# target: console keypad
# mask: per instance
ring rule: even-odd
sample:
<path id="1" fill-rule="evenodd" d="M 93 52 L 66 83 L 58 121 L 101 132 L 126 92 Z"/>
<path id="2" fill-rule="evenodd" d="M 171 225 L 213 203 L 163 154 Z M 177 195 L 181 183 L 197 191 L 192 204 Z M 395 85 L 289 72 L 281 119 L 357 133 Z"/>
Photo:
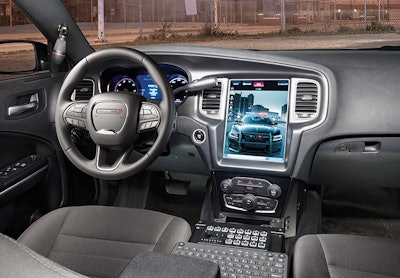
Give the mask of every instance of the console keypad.
<path id="1" fill-rule="evenodd" d="M 228 223 L 219 225 L 218 223 L 211 223 L 213 224 L 208 224 L 205 228 L 203 236 L 200 238 L 199 242 L 214 244 L 219 244 L 231 246 L 235 246 L 248 248 L 267 249 L 269 244 L 270 231 L 268 228 L 252 225 L 244 225 L 228 224 Z"/>

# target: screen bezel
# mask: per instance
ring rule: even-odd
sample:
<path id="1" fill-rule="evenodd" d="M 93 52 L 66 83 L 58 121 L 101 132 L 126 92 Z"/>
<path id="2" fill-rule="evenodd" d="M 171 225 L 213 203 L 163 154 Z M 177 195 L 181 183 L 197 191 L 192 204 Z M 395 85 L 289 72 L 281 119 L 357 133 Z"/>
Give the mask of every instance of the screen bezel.
<path id="1" fill-rule="evenodd" d="M 289 113 L 290 91 L 291 79 L 287 78 L 259 79 L 229 79 L 226 97 L 226 105 L 224 121 L 224 136 L 222 152 L 222 158 L 227 159 L 231 161 L 240 160 L 260 162 L 269 162 L 280 165 L 285 163 L 287 151 L 288 133 Z M 285 129 L 285 139 L 282 143 L 283 151 L 282 157 L 277 158 L 265 156 L 260 156 L 249 154 L 229 154 L 225 153 L 225 147 L 227 143 L 228 137 L 227 135 L 229 131 L 227 128 L 228 126 L 229 100 L 231 92 L 231 86 L 232 82 L 249 82 L 272 81 L 283 81 L 287 82 L 287 94 L 286 98 L 287 112 L 287 117 Z"/>

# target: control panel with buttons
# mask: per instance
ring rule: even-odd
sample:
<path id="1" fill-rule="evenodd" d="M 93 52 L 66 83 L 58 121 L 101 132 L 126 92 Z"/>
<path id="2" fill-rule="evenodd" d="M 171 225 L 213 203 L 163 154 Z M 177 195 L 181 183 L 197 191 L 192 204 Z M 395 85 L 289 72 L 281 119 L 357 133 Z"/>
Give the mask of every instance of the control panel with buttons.
<path id="1" fill-rule="evenodd" d="M 225 206 L 232 209 L 240 210 L 245 211 L 249 211 L 253 210 L 259 213 L 274 213 L 278 205 L 278 200 L 273 199 L 259 196 L 256 196 L 252 194 L 245 194 L 247 195 L 239 194 L 226 194 L 222 197 L 224 198 Z"/>
<path id="2" fill-rule="evenodd" d="M 140 110 L 139 117 L 138 131 L 140 132 L 155 129 L 159 126 L 160 122 L 160 112 L 157 105 L 152 103 L 144 102 L 146 103 L 142 103 Z"/>
<path id="3" fill-rule="evenodd" d="M 195 227 L 195 235 L 193 239 L 198 242 L 212 244 L 224 245 L 241 247 L 262 249 L 267 250 L 269 246 L 270 238 L 270 228 L 254 225 L 248 225 L 228 223 L 221 223 L 211 222 L 209 223 L 198 223 Z"/>
<path id="4" fill-rule="evenodd" d="M 265 179 L 241 177 L 233 177 L 235 178 L 222 180 L 219 187 L 223 194 L 223 199 L 225 207 L 236 210 L 245 211 L 253 211 L 257 213 L 274 213 L 278 205 L 278 198 L 282 195 L 282 190 L 280 186 L 272 183 Z"/>
<path id="5" fill-rule="evenodd" d="M 200 129 L 196 129 L 193 133 L 193 138 L 194 142 L 200 144 L 205 142 L 206 138 L 206 134 L 204 130 Z"/>
<path id="6" fill-rule="evenodd" d="M 0 169 L 0 192 L 8 188 L 24 178 L 37 171 L 42 168 L 47 167 L 48 162 L 46 158 L 38 155 L 31 155 L 4 167 Z"/>
<path id="7" fill-rule="evenodd" d="M 75 104 L 72 104 L 66 111 L 64 118 L 66 122 L 67 123 L 76 127 L 82 128 L 86 128 L 86 122 L 85 124 L 86 119 L 87 109 L 87 103 L 79 103 Z"/>

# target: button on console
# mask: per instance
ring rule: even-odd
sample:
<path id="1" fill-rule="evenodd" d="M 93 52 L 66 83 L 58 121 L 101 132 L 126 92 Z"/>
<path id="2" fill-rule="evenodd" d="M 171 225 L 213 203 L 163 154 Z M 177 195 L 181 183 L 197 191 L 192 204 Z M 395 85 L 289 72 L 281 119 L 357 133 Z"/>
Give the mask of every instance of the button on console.
<path id="1" fill-rule="evenodd" d="M 193 139 L 196 143 L 200 144 L 204 143 L 206 139 L 206 135 L 204 130 L 200 129 L 198 129 L 193 132 Z"/>

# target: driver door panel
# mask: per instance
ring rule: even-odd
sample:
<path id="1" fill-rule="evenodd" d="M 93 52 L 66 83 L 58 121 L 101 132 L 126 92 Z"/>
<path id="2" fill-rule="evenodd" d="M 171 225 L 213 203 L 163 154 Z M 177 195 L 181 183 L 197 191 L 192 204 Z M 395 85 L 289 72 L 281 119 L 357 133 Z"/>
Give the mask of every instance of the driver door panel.
<path id="1" fill-rule="evenodd" d="M 0 209 L 0 213 L 5 220 L 0 226 L 0 232 L 10 231 L 10 235 L 17 235 L 20 229 L 22 230 L 28 226 L 32 215 L 36 212 L 44 213 L 60 206 L 67 201 L 66 197 L 65 180 L 66 174 L 63 165 L 63 156 L 57 141 L 54 125 L 54 111 L 59 88 L 65 74 L 51 75 L 47 72 L 28 76 L 0 81 Z M 34 159 L 34 163 L 29 163 L 30 159 Z"/>

